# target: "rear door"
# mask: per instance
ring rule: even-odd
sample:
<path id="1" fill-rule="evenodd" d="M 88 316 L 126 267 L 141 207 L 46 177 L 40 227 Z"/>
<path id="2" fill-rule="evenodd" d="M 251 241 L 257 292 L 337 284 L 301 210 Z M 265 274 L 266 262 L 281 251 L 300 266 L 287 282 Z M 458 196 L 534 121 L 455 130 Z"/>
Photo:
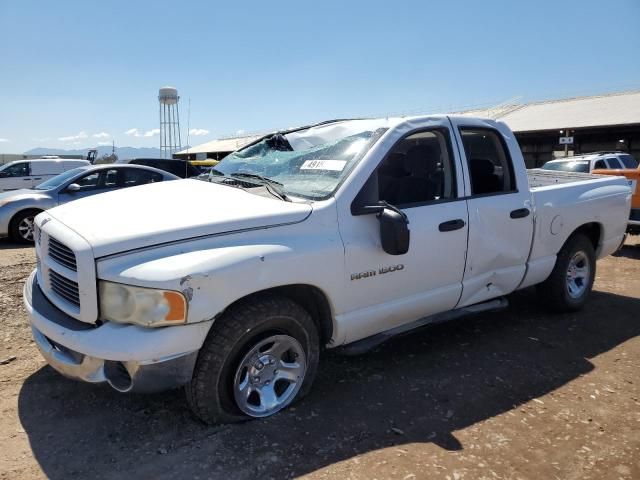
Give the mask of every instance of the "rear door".
<path id="1" fill-rule="evenodd" d="M 517 288 L 524 276 L 533 236 L 533 218 L 530 192 L 524 161 L 517 142 L 510 131 L 502 125 L 475 119 L 462 119 L 452 120 L 455 127 L 455 136 L 466 166 L 465 186 L 469 213 L 469 242 L 463 282 L 463 291 L 459 306 L 469 305 L 507 294 Z"/>

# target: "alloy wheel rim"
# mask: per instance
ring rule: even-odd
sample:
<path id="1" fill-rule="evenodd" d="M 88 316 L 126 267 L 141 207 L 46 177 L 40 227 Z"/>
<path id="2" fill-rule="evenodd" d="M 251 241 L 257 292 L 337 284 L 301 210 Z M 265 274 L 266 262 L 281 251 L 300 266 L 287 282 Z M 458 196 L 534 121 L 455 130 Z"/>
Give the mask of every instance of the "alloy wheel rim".
<path id="1" fill-rule="evenodd" d="M 590 271 L 590 267 L 587 255 L 583 252 L 579 251 L 570 259 L 567 271 L 567 276 L 566 283 L 569 296 L 574 299 L 579 298 L 584 294 L 588 286 Z"/>
<path id="2" fill-rule="evenodd" d="M 306 371 L 306 356 L 300 343 L 294 338 L 288 335 L 273 335 L 258 342 L 243 358 L 237 368 L 234 380 L 234 397 L 240 410 L 247 415 L 254 417 L 265 417 L 273 414 L 287 406 L 295 397 L 303 382 Z"/>
<path id="3" fill-rule="evenodd" d="M 34 241 L 34 217 L 24 217 L 18 225 L 18 232 L 21 237 L 25 240 L 30 241 Z"/>

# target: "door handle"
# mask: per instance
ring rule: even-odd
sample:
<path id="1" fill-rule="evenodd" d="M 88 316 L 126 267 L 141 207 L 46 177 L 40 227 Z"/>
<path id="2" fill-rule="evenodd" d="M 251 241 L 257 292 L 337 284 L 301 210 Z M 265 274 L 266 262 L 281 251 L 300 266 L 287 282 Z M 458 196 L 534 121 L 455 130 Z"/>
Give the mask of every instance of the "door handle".
<path id="1" fill-rule="evenodd" d="M 517 209 L 510 212 L 510 218 L 514 219 L 523 218 L 527 217 L 530 213 L 530 210 L 527 208 L 519 208 L 521 209 Z"/>
<path id="2" fill-rule="evenodd" d="M 23 178 L 23 181 L 30 181 L 33 179 L 29 178 Z"/>
<path id="3" fill-rule="evenodd" d="M 41 177 L 37 177 L 33 178 L 33 180 L 40 180 L 43 178 Z"/>
<path id="4" fill-rule="evenodd" d="M 457 230 L 462 228 L 465 226 L 465 222 L 461 219 L 454 219 L 456 220 L 452 220 L 444 222 L 439 225 L 439 231 L 442 232 L 447 232 Z"/>

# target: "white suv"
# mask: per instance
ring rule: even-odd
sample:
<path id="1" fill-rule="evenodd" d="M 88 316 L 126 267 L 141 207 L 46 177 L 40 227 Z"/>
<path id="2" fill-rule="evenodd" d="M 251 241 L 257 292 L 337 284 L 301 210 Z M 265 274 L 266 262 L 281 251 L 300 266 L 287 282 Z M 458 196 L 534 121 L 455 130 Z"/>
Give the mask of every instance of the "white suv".
<path id="1" fill-rule="evenodd" d="M 638 168 L 638 161 L 630 154 L 619 152 L 595 152 L 588 154 L 564 158 L 564 159 L 553 160 L 545 163 L 541 168 L 547 170 L 576 172 L 589 173 L 596 169 L 634 169 Z"/>

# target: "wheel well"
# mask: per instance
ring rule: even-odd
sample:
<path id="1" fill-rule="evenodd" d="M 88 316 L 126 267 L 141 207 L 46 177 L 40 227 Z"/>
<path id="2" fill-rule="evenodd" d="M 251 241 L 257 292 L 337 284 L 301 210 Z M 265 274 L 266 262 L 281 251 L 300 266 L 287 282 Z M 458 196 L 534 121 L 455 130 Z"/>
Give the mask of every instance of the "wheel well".
<path id="1" fill-rule="evenodd" d="M 577 234 L 582 234 L 586 236 L 591 242 L 596 252 L 600 243 L 602 232 L 602 226 L 598 223 L 593 222 L 591 223 L 585 224 L 579 227 L 571 234 L 569 238 L 573 237 Z"/>
<path id="2" fill-rule="evenodd" d="M 26 212 L 34 212 L 36 215 L 44 210 L 36 208 L 25 208 L 27 209 L 20 210 L 13 215 L 10 220 L 8 226 L 9 224 L 9 234 L 11 238 L 13 231 L 13 229 L 17 227 L 15 227 L 15 223 L 18 217 L 22 214 Z"/>
<path id="3" fill-rule="evenodd" d="M 11 226 L 15 222 L 17 217 L 22 214 L 26 212 L 36 212 L 36 214 L 42 212 L 43 210 L 36 208 L 28 208 L 20 210 L 13 215 L 9 223 Z"/>
<path id="4" fill-rule="evenodd" d="M 243 301 L 256 295 L 271 294 L 286 297 L 297 303 L 309 313 L 317 327 L 322 346 L 329 342 L 333 335 L 333 317 L 330 305 L 326 296 L 319 288 L 305 284 L 295 284 L 276 287 L 256 292 L 239 299 L 235 303 Z"/>

